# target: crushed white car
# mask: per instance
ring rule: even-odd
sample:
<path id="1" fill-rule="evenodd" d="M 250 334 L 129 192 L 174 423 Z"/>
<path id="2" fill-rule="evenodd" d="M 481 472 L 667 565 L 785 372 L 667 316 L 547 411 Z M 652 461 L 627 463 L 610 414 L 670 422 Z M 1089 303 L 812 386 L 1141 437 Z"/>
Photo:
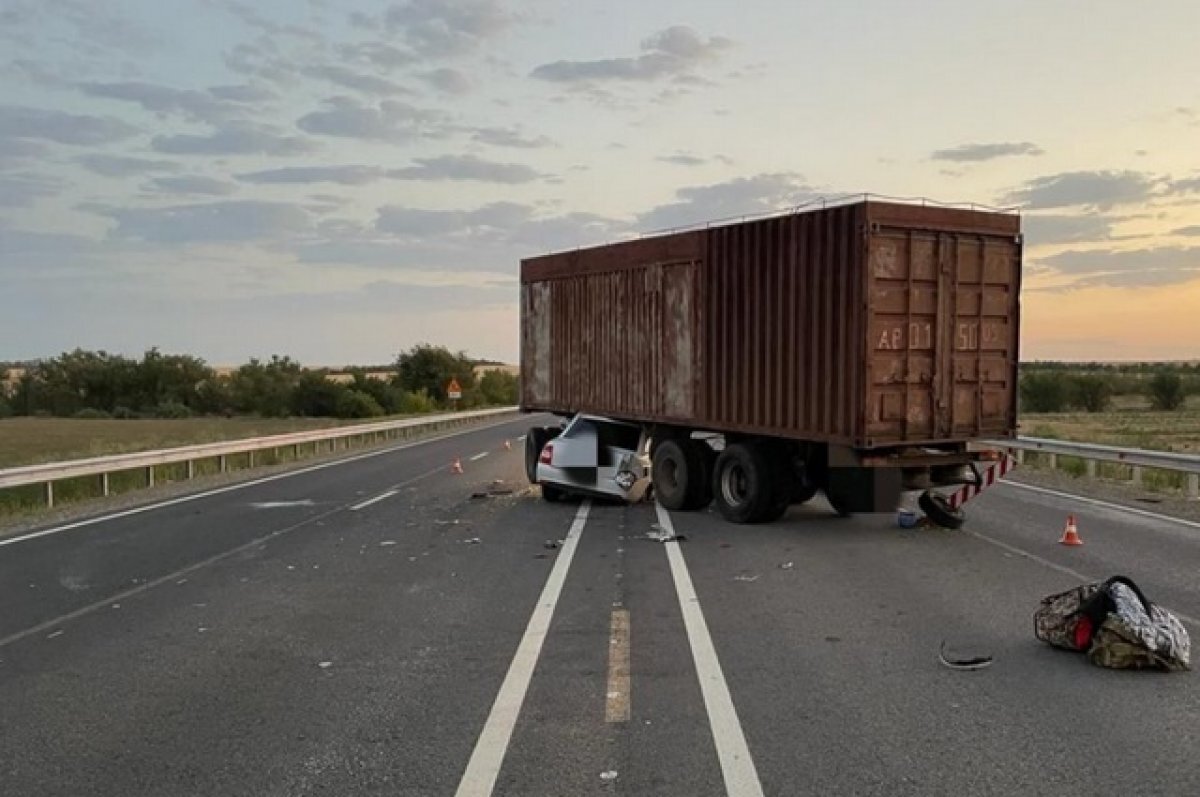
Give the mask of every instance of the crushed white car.
<path id="1" fill-rule="evenodd" d="M 573 417 L 563 427 L 534 427 L 530 429 L 525 441 L 525 459 L 526 473 L 531 483 L 540 485 L 543 497 L 546 501 L 557 501 L 567 495 L 582 496 L 632 502 L 641 501 L 650 485 L 650 459 L 648 453 L 648 442 L 640 425 L 616 421 L 603 417 L 581 414 Z"/>

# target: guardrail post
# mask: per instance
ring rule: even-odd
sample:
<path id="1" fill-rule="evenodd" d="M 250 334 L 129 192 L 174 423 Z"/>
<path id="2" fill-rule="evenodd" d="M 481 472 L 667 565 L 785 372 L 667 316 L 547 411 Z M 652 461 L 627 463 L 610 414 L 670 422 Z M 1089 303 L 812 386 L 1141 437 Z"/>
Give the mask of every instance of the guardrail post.
<path id="1" fill-rule="evenodd" d="M 1096 478 L 1097 472 L 1097 460 L 1089 459 L 1085 461 L 1087 476 L 1092 479 Z"/>
<path id="2" fill-rule="evenodd" d="M 219 459 L 219 472 L 223 473 L 227 472 L 228 464 L 226 455 L 220 455 L 218 459 Z"/>
<path id="3" fill-rule="evenodd" d="M 104 497 L 108 497 L 110 493 L 110 482 L 108 472 L 100 473 L 100 483 L 102 495 Z"/>
<path id="4" fill-rule="evenodd" d="M 255 465 L 254 466 L 255 460 L 255 451 L 248 451 L 248 468 L 252 469 Z"/>
<path id="5" fill-rule="evenodd" d="M 1143 467 L 1135 465 L 1131 467 L 1131 482 L 1137 486 L 1141 486 L 1143 482 Z"/>
<path id="6" fill-rule="evenodd" d="M 299 460 L 301 456 L 301 448 L 300 444 L 295 444 L 293 447 L 294 460 Z"/>
<path id="7" fill-rule="evenodd" d="M 194 479 L 195 475 L 195 460 L 188 460 L 186 463 L 186 478 L 189 480 Z"/>
<path id="8" fill-rule="evenodd" d="M 1018 464 L 1024 464 L 1025 460 L 1025 453 L 1024 449 L 1017 449 L 1015 452 L 1015 457 Z"/>
<path id="9" fill-rule="evenodd" d="M 1200 474 L 1194 473 L 1188 474 L 1187 485 L 1187 495 L 1191 500 L 1200 499 Z"/>
<path id="10" fill-rule="evenodd" d="M 1050 469 L 1057 469 L 1058 463 L 1058 455 L 1054 453 L 1047 454 L 1048 462 Z"/>
<path id="11" fill-rule="evenodd" d="M 155 485 L 154 472 L 154 466 L 152 465 L 147 467 L 147 487 L 152 487 Z"/>
<path id="12" fill-rule="evenodd" d="M 52 509 L 54 506 L 54 495 L 53 482 L 48 480 L 45 484 L 45 495 L 47 507 Z"/>

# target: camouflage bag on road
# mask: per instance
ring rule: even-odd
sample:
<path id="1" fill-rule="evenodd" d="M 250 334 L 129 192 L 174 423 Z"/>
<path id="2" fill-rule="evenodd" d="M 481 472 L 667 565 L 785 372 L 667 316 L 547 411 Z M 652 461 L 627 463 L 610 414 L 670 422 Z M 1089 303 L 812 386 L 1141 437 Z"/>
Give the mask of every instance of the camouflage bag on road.
<path id="1" fill-rule="evenodd" d="M 1094 664 L 1105 667 L 1123 669 L 1151 669 L 1174 671 L 1190 669 L 1190 639 L 1187 631 L 1177 617 L 1161 607 L 1148 601 L 1135 589 L 1123 582 L 1115 582 L 1108 588 L 1107 593 L 1112 602 L 1112 608 L 1097 629 L 1087 655 Z"/>
<path id="2" fill-rule="evenodd" d="M 1155 669 L 1171 671 L 1190 669 L 1190 640 L 1187 630 L 1173 614 L 1148 600 L 1135 583 L 1126 577 L 1116 576 L 1103 582 L 1090 583 L 1044 598 L 1034 617 L 1036 637 L 1050 644 L 1067 650 L 1086 651 L 1090 661 L 1099 666 L 1120 669 Z"/>
<path id="3" fill-rule="evenodd" d="M 1081 613 L 1081 608 L 1094 597 L 1101 587 L 1101 583 L 1091 583 L 1043 598 L 1034 616 L 1034 627 L 1037 638 L 1059 648 L 1076 651 L 1086 650 L 1091 641 L 1091 620 Z"/>

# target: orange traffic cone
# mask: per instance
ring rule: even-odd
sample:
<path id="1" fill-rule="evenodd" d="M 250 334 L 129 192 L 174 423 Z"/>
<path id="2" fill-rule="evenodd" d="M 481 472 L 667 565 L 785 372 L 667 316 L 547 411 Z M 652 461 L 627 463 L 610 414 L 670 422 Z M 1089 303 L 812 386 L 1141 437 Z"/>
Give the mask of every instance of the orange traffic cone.
<path id="1" fill-rule="evenodd" d="M 1079 536 L 1074 515 L 1069 515 L 1063 535 L 1059 542 L 1063 545 L 1074 546 L 1078 546 L 1083 545 L 1083 541 Z"/>
<path id="2" fill-rule="evenodd" d="M 456 458 L 453 463 L 451 469 L 451 473 L 456 474 L 463 474 L 464 470 L 460 459 Z"/>

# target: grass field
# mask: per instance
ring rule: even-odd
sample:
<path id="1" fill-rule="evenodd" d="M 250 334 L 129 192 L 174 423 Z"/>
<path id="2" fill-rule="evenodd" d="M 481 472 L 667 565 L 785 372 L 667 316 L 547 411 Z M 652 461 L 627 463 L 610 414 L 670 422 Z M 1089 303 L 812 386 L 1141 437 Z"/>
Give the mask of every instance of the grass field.
<path id="1" fill-rule="evenodd" d="M 1200 454 L 1200 396 L 1191 396 L 1185 408 L 1168 412 L 1152 410 L 1143 396 L 1117 397 L 1111 410 L 1101 413 L 1072 412 L 1066 413 L 1021 415 L 1020 434 L 1028 436 L 1193 454 Z"/>
<path id="2" fill-rule="evenodd" d="M 20 417 L 0 420 L 0 468 L 90 457 L 333 427 L 347 424 L 333 419 L 198 418 L 174 420 L 98 420 Z"/>

